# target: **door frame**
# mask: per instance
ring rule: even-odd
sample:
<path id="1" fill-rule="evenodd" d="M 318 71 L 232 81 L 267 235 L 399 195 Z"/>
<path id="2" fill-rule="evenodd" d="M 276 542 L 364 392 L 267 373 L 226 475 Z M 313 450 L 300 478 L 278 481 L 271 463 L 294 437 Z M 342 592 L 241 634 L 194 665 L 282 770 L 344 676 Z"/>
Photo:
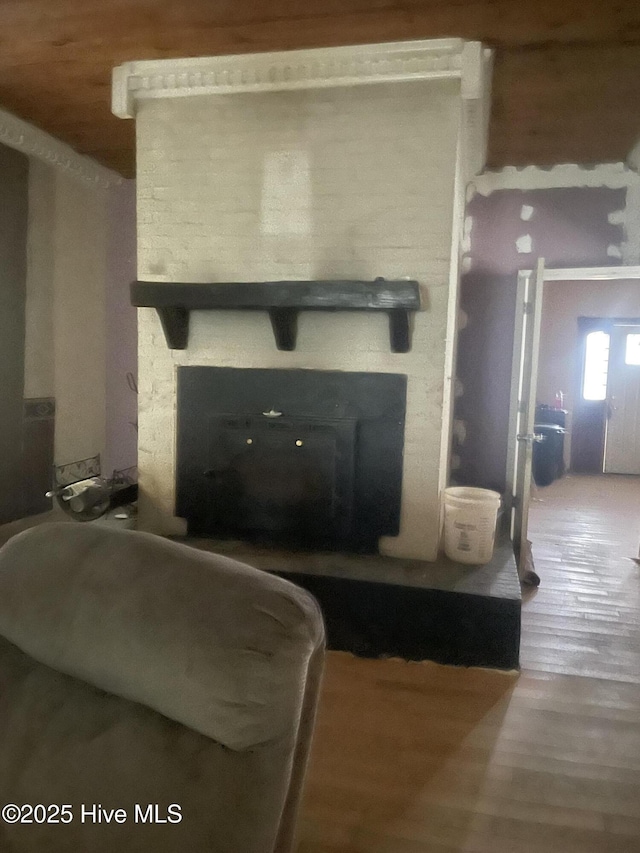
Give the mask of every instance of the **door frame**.
<path id="1" fill-rule="evenodd" d="M 531 378 L 531 384 L 535 386 L 537 379 L 537 362 L 538 352 L 526 352 L 527 340 L 539 350 L 539 341 L 534 340 L 536 336 L 525 336 L 524 331 L 527 318 L 524 312 L 515 322 L 508 440 L 505 478 L 507 486 L 506 494 L 508 515 L 512 519 L 517 507 L 528 506 L 529 495 L 525 493 L 527 478 L 520 478 L 519 482 L 514 472 L 517 458 L 518 430 L 520 415 L 520 380 L 523 361 L 532 365 L 534 374 Z M 544 259 L 539 259 L 537 267 L 541 272 L 537 297 L 542 305 L 544 286 L 547 282 L 580 281 L 601 281 L 640 280 L 640 266 L 551 268 L 544 266 Z M 515 541 L 513 523 L 511 523 L 511 532 L 521 578 L 525 577 L 527 550 L 519 545 L 527 539 L 527 512 L 525 511 L 517 533 L 518 542 Z M 518 293 L 517 306 L 521 306 L 527 281 L 535 275 L 535 267 L 518 271 Z"/>
<path id="2" fill-rule="evenodd" d="M 507 451 L 506 494 L 506 516 L 521 577 L 524 577 L 524 569 L 527 535 L 529 500 L 531 486 L 534 433 L 535 394 L 537 382 L 544 272 L 544 259 L 539 257 L 535 271 L 521 271 L 518 275 L 516 310 L 514 334 L 510 399 L 510 418 L 509 441 Z"/>

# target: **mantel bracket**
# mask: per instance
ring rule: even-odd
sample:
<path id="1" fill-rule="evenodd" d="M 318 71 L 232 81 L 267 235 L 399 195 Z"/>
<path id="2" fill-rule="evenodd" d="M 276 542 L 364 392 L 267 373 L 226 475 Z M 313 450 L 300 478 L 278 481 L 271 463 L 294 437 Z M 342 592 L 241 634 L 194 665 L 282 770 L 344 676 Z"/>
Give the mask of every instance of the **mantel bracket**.
<path id="1" fill-rule="evenodd" d="M 276 343 L 277 349 L 285 351 L 292 351 L 296 349 L 297 336 L 298 318 L 299 310 L 294 308 L 275 308 L 268 311 Z"/>
<path id="2" fill-rule="evenodd" d="M 157 310 L 165 336 L 169 349 L 186 349 L 188 345 L 190 313 L 188 309 L 180 306 L 170 306 L 166 307 L 158 307 Z"/>

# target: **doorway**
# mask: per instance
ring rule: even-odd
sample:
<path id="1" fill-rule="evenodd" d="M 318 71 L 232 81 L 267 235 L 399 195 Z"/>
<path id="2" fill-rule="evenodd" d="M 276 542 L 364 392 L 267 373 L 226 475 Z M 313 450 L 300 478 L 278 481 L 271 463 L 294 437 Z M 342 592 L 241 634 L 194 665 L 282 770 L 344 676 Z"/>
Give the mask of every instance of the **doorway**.
<path id="1" fill-rule="evenodd" d="M 610 466 L 616 466 L 615 453 L 627 460 L 632 456 L 640 475 L 640 435 L 635 445 L 635 423 L 640 424 L 640 410 L 637 418 L 629 413 L 637 403 L 640 409 L 640 330 L 638 321 L 620 318 L 640 316 L 640 267 L 623 267 L 568 269 L 546 269 L 541 258 L 535 271 L 520 272 L 512 380 L 510 430 L 507 480 L 512 501 L 512 532 L 521 575 L 525 580 L 529 553 L 528 517 L 531 494 L 531 465 L 534 444 L 539 439 L 534 430 L 536 403 L 552 403 L 560 391 L 566 392 L 565 405 L 568 410 L 568 439 L 567 458 L 573 463 L 571 444 L 574 438 L 572 417 L 588 402 L 598 404 L 606 425 L 621 411 L 619 438 L 615 444 L 615 432 L 610 431 L 612 446 L 608 456 Z M 616 400 L 610 401 L 609 368 L 607 361 L 604 400 L 585 400 L 584 368 L 588 334 L 603 330 L 583 324 L 583 338 L 579 338 L 578 317 L 590 314 L 597 320 L 608 314 L 610 346 L 615 330 L 617 359 L 615 375 L 624 377 L 624 385 L 617 388 Z M 602 463 L 603 437 L 606 460 L 607 430 L 601 418 L 593 417 L 594 429 L 600 441 L 599 472 L 613 469 Z M 572 307 L 573 319 L 570 332 L 565 322 L 572 292 L 581 294 L 582 300 L 579 306 Z M 637 302 L 635 309 L 620 300 L 622 284 Z M 553 303 L 554 297 L 557 304 L 565 304 L 562 311 L 552 306 L 543 316 L 543 303 Z M 598 340 L 591 337 L 591 349 Z M 548 331 L 555 323 L 556 333 Z M 625 403 L 617 410 L 615 403 Z"/>
<path id="2" fill-rule="evenodd" d="M 613 473 L 640 474 L 640 437 L 636 440 L 636 424 L 640 418 L 640 364 L 634 364 L 640 357 L 640 284 L 637 280 L 588 281 L 561 281 L 545 284 L 542 298 L 541 343 L 536 398 L 537 404 L 558 406 L 558 397 L 565 402 L 559 406 L 568 410 L 564 460 L 566 468 L 576 473 L 591 474 Z M 537 416 L 536 422 L 546 422 Z"/>

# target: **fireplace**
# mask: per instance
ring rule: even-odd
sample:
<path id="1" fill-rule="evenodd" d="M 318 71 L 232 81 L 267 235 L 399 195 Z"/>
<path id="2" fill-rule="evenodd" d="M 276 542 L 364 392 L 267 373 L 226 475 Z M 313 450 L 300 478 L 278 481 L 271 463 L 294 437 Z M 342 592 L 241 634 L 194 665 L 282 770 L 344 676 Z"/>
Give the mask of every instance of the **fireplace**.
<path id="1" fill-rule="evenodd" d="M 489 101 L 490 53 L 480 43 L 451 39 L 249 55 L 132 62 L 114 70 L 114 112 L 137 121 L 138 280 L 133 302 L 139 306 L 139 528 L 167 535 L 218 533 L 245 539 L 263 536 L 352 551 L 374 550 L 393 558 L 435 561 L 439 555 L 441 493 L 448 480 L 456 347 L 458 269 L 465 184 L 483 166 Z M 276 391 L 263 400 L 229 400 L 215 409 L 216 390 L 193 405 L 195 425 L 187 426 L 183 398 L 192 375 L 214 369 L 248 377 L 261 370 L 278 375 L 344 375 L 405 383 L 379 417 L 337 402 L 320 411 L 299 410 Z M 366 441 L 375 433 L 385 441 L 370 451 Z M 388 390 L 372 391 L 371 400 L 386 401 Z M 393 452 L 383 443 L 395 434 Z M 340 392 L 351 406 L 351 390 Z M 281 410 L 279 419 L 261 414 Z"/>
<path id="2" fill-rule="evenodd" d="M 407 379 L 405 375 L 330 371 L 243 369 L 195 366 L 178 368 L 176 513 L 187 520 L 189 534 L 210 537 L 226 537 L 322 550 L 377 552 L 379 537 L 399 533 Z"/>

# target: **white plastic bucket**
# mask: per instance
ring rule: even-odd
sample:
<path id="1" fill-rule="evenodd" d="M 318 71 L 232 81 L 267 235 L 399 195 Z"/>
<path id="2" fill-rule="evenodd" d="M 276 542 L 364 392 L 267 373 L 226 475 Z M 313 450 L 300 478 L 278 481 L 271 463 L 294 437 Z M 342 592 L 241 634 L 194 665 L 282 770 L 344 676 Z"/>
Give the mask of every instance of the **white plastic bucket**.
<path id="1" fill-rule="evenodd" d="M 471 564 L 483 564 L 489 562 L 493 555 L 497 517 L 501 497 L 499 493 L 485 489 L 466 487 L 452 487 L 444 490 L 444 547 L 446 556 L 457 562 Z"/>

